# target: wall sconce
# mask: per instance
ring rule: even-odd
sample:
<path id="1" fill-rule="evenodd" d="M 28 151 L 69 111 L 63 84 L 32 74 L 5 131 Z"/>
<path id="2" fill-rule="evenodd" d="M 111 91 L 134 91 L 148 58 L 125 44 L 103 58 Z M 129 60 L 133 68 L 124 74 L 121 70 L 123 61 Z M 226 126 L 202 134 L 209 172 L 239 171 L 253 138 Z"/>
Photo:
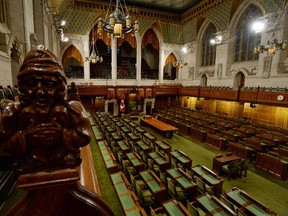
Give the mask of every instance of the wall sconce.
<path id="1" fill-rule="evenodd" d="M 210 40 L 210 44 L 213 45 L 217 45 L 221 44 L 223 40 L 223 36 L 219 34 L 220 35 L 217 35 L 213 38 Z"/>

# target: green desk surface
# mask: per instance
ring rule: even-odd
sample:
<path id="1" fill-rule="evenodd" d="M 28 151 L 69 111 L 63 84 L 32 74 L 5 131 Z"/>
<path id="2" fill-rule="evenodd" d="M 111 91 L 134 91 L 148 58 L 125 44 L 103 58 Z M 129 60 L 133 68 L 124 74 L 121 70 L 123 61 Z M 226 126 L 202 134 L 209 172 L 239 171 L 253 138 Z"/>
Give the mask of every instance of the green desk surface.
<path id="1" fill-rule="evenodd" d="M 181 211 L 173 201 L 169 201 L 171 202 L 167 202 L 163 204 L 162 204 L 164 208 L 168 213 L 171 216 L 184 216 L 184 215 Z"/>
<path id="2" fill-rule="evenodd" d="M 158 141 L 156 141 L 154 142 L 163 148 L 169 148 L 171 147 L 162 141 L 160 140 Z"/>
<path id="3" fill-rule="evenodd" d="M 240 205 L 242 206 L 248 202 L 249 202 L 249 200 L 241 195 L 240 196 L 239 192 L 235 191 L 230 191 L 226 193 L 227 195 L 228 196 Z"/>
<path id="4" fill-rule="evenodd" d="M 135 143 L 138 144 L 140 147 L 140 145 L 144 145 L 145 144 L 144 141 L 140 140 Z"/>
<path id="5" fill-rule="evenodd" d="M 194 185 L 187 179 L 187 178 L 183 176 L 183 177 L 176 178 L 176 180 L 182 187 L 186 189 Z"/>
<path id="6" fill-rule="evenodd" d="M 115 132 L 110 134 L 112 135 L 112 137 L 116 140 L 117 140 L 121 139 L 121 135 L 120 137 L 119 134 Z"/>
<path id="7" fill-rule="evenodd" d="M 226 193 L 226 194 L 235 201 L 246 209 L 250 212 L 258 216 L 266 216 L 270 215 L 269 213 L 257 205 L 253 203 L 249 200 L 240 194 L 236 191 L 230 191 Z"/>
<path id="8" fill-rule="evenodd" d="M 152 181 L 150 181 L 146 182 L 146 183 L 153 193 L 157 191 L 161 190 L 161 188 L 158 183 L 154 180 Z"/>
<path id="9" fill-rule="evenodd" d="M 121 127 L 125 125 L 121 122 L 116 122 L 116 125 L 119 127 Z"/>
<path id="10" fill-rule="evenodd" d="M 178 171 L 175 169 L 170 169 L 166 171 L 168 172 L 167 173 L 171 175 L 174 179 L 182 176 L 182 174 Z"/>
<path id="11" fill-rule="evenodd" d="M 154 159 L 155 161 L 158 165 L 162 165 L 166 163 L 169 163 L 163 159 L 164 158 L 159 157 Z"/>
<path id="12" fill-rule="evenodd" d="M 152 159 L 158 158 L 159 156 L 156 152 L 152 152 L 148 154 Z"/>
<path id="13" fill-rule="evenodd" d="M 139 139 L 139 138 L 136 134 L 132 133 L 128 133 L 128 136 L 133 140 Z"/>
<path id="14" fill-rule="evenodd" d="M 135 127 L 135 128 L 138 132 L 143 133 L 147 131 L 141 127 L 137 126 L 139 127 Z"/>
<path id="15" fill-rule="evenodd" d="M 204 179 L 208 181 L 210 184 L 214 185 L 220 182 L 220 180 L 218 179 L 210 173 L 208 172 L 200 166 L 195 166 L 197 167 L 193 167 L 192 170 Z"/>
<path id="16" fill-rule="evenodd" d="M 126 156 L 131 160 L 136 159 L 136 155 L 135 157 L 134 153 L 127 153 Z"/>
<path id="17" fill-rule="evenodd" d="M 254 214 L 258 216 L 267 216 L 272 215 L 260 207 L 255 204 L 250 204 L 252 205 L 249 205 L 245 207 L 248 211 L 253 213 Z"/>
<path id="18" fill-rule="evenodd" d="M 106 167 L 108 168 L 117 166 L 117 164 L 115 164 L 115 162 L 111 160 L 107 160 L 109 161 L 105 161 Z"/>
<path id="19" fill-rule="evenodd" d="M 101 149 L 101 152 L 103 156 L 106 155 L 110 154 L 109 153 L 109 152 L 106 148 L 106 147 L 103 149 Z"/>
<path id="20" fill-rule="evenodd" d="M 133 166 L 137 166 L 141 164 L 141 162 L 136 158 L 131 160 L 130 160 L 133 165 Z"/>
<path id="21" fill-rule="evenodd" d="M 211 213 L 213 211 L 217 210 L 218 212 L 217 216 L 218 215 L 229 215 L 225 213 L 223 209 L 221 212 L 220 208 L 221 209 L 219 205 L 209 198 L 205 195 L 197 198 L 196 198 L 199 203 L 209 212 Z"/>
<path id="22" fill-rule="evenodd" d="M 114 186 L 117 192 L 118 196 L 124 195 L 124 194 L 128 193 L 128 191 L 126 185 L 124 183 L 120 183 L 115 185 Z"/>
<path id="23" fill-rule="evenodd" d="M 112 160 L 111 156 L 110 155 L 110 154 L 106 155 L 103 155 L 104 161 Z"/>
<path id="24" fill-rule="evenodd" d="M 116 131 L 110 126 L 108 126 L 106 127 L 109 132 L 111 132 Z"/>
<path id="25" fill-rule="evenodd" d="M 121 130 L 126 133 L 130 131 L 131 130 L 126 127 L 126 126 L 123 126 L 122 128 L 121 126 Z"/>
<path id="26" fill-rule="evenodd" d="M 123 182 L 123 180 L 120 173 L 115 173 L 110 175 L 112 180 L 113 184 L 115 184 Z"/>
<path id="27" fill-rule="evenodd" d="M 171 156 L 172 155 L 178 160 L 183 163 L 186 163 L 192 160 L 188 158 L 177 151 L 170 152 Z"/>
<path id="28" fill-rule="evenodd" d="M 144 136 L 148 138 L 149 139 L 154 140 L 152 139 L 156 139 L 157 138 L 150 133 L 144 133 Z"/>
<path id="29" fill-rule="evenodd" d="M 126 216 L 139 216 L 143 215 L 139 212 L 140 211 L 136 209 L 128 212 L 124 212 L 126 213 Z"/>
<path id="30" fill-rule="evenodd" d="M 144 172 L 140 172 L 141 177 L 146 181 L 153 180 L 154 179 L 152 175 L 147 171 L 142 171 Z"/>
<path id="31" fill-rule="evenodd" d="M 130 195 L 126 195 L 121 197 L 120 196 L 120 200 L 123 207 L 124 211 L 127 210 L 128 210 L 135 207 L 135 204 L 133 200 Z"/>

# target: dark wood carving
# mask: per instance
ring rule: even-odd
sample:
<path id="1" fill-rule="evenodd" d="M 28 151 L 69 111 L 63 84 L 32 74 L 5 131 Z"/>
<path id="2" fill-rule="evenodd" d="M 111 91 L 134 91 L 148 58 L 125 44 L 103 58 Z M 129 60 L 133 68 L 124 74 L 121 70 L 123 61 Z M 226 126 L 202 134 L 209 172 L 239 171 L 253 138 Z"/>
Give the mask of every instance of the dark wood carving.
<path id="1" fill-rule="evenodd" d="M 89 144 L 91 138 L 90 134 L 91 126 L 83 106 L 78 100 L 68 100 L 67 93 L 67 84 L 62 65 L 55 55 L 41 45 L 32 49 L 27 55 L 20 69 L 18 76 L 19 100 L 10 103 L 5 107 L 1 113 L 0 130 L 0 146 L 2 150 L 14 156 L 16 159 L 13 163 L 12 168 L 18 175 L 18 187 L 28 191 L 27 195 L 20 201 L 9 211 L 8 215 L 18 216 L 75 215 L 100 215 L 106 216 L 114 215 L 107 204 L 98 196 L 79 184 L 79 172 L 81 161 L 81 155 L 80 148 Z M 72 89 L 76 94 L 78 89 Z"/>
<path id="2" fill-rule="evenodd" d="M 39 170 L 47 170 L 62 167 L 74 167 L 79 165 L 81 161 L 79 148 L 86 145 L 90 142 L 89 121 L 84 112 L 84 108 L 79 101 L 66 101 L 67 88 L 66 79 L 63 72 L 63 66 L 53 53 L 42 47 L 37 47 L 28 53 L 20 69 L 18 76 L 19 100 L 8 104 L 2 112 L 1 127 L 3 130 L 1 138 L 1 148 L 5 151 L 14 155 L 18 158 L 13 165 L 13 170 L 19 173 L 24 173 Z"/>

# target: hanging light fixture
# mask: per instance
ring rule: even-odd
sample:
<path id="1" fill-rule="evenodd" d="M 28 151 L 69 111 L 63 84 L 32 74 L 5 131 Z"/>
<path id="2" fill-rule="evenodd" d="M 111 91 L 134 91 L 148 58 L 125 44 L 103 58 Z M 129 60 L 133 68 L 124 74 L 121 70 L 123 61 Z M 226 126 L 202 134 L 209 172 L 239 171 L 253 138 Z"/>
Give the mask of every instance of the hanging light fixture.
<path id="1" fill-rule="evenodd" d="M 99 18 L 97 22 L 97 30 L 99 34 L 103 34 L 103 30 L 108 33 L 108 38 L 111 34 L 115 38 L 121 38 L 127 33 L 132 33 L 133 36 L 139 29 L 139 25 L 138 21 L 133 22 L 132 24 L 131 17 L 128 12 L 128 10 L 126 6 L 125 0 L 121 4 L 121 0 L 116 0 L 116 7 L 114 11 L 110 11 L 112 0 L 110 0 L 110 2 L 107 13 L 105 19 Z"/>
<path id="2" fill-rule="evenodd" d="M 254 53 L 257 54 L 262 53 L 266 50 L 268 55 L 272 55 L 276 53 L 276 49 L 277 50 L 287 51 L 287 47 L 288 43 L 286 39 L 284 42 L 278 42 L 278 41 L 273 35 L 273 39 L 267 41 L 267 45 L 263 45 L 259 44 L 254 48 Z"/>
<path id="3" fill-rule="evenodd" d="M 94 37 L 94 28 L 93 26 L 93 30 L 92 34 L 93 34 L 92 38 L 92 42 L 90 50 L 91 50 L 90 56 L 85 58 L 85 61 L 88 61 L 92 63 L 92 64 L 96 64 L 98 62 L 102 63 L 103 61 L 103 57 L 99 55 L 99 54 L 96 44 Z"/>

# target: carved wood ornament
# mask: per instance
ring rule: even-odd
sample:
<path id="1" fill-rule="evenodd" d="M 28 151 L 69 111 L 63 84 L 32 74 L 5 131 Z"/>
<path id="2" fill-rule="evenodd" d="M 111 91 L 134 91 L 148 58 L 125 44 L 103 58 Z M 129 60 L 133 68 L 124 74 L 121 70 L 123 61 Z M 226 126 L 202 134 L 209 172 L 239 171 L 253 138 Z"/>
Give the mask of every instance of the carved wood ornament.
<path id="1" fill-rule="evenodd" d="M 0 148 L 16 157 L 11 169 L 19 174 L 18 181 L 18 187 L 27 190 L 28 194 L 15 206 L 10 211 L 7 215 L 78 215 L 82 213 L 85 215 L 114 215 L 106 203 L 96 194 L 90 192 L 78 183 L 79 177 L 79 166 L 81 163 L 80 148 L 89 144 L 91 138 L 90 133 L 91 127 L 83 106 L 79 101 L 67 99 L 67 82 L 63 70 L 63 66 L 53 53 L 48 50 L 43 46 L 37 46 L 28 53 L 19 71 L 18 78 L 19 99 L 6 105 L 1 113 L 0 130 Z"/>

